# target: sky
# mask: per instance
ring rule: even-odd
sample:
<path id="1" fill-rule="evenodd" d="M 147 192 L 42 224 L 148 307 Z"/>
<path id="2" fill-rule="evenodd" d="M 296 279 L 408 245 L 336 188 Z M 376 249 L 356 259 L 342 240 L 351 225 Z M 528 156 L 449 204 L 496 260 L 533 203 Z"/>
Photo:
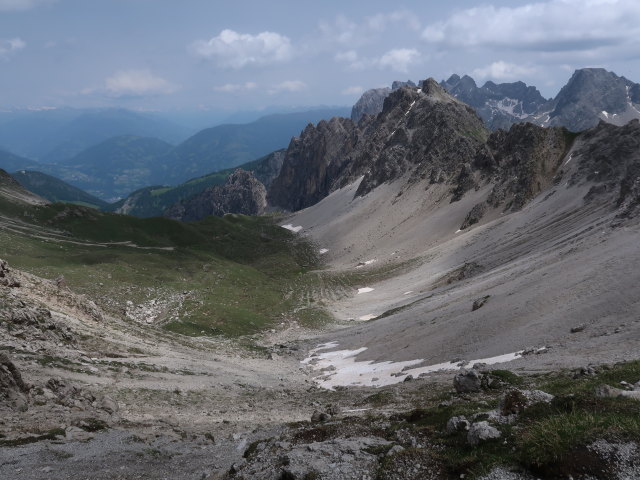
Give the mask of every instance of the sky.
<path id="1" fill-rule="evenodd" d="M 118 107 L 154 111 L 187 110 L 218 110 L 230 112 L 274 106 L 352 105 L 365 89 L 389 85 L 395 80 L 445 79 L 454 73 L 471 75 L 480 85 L 489 79 L 498 83 L 520 80 L 537 87 L 546 98 L 554 96 L 577 68 L 598 66 L 640 83 L 640 0 L 523 0 L 474 2 L 461 0 L 433 1 L 326 0 L 319 2 L 279 0 L 0 0 L 0 109 L 20 107 Z"/>

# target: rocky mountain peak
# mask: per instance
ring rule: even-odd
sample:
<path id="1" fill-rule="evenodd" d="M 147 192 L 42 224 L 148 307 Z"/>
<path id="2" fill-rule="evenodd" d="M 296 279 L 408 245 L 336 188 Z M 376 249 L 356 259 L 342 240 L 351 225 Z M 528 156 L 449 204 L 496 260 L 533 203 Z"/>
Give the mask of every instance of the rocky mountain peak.
<path id="1" fill-rule="evenodd" d="M 575 71 L 568 83 L 560 91 L 553 103 L 553 109 L 549 116 L 548 125 L 562 125 L 574 131 L 580 131 L 596 126 L 599 120 L 618 125 L 622 125 L 635 118 L 640 118 L 640 85 L 634 83 L 602 68 L 583 68 Z"/>
<path id="2" fill-rule="evenodd" d="M 365 115 L 376 115 L 381 111 L 381 107 L 385 98 L 391 93 L 392 89 L 386 87 L 384 88 L 376 88 L 365 91 L 360 98 L 352 108 L 351 116 L 351 120 L 356 123 Z"/>

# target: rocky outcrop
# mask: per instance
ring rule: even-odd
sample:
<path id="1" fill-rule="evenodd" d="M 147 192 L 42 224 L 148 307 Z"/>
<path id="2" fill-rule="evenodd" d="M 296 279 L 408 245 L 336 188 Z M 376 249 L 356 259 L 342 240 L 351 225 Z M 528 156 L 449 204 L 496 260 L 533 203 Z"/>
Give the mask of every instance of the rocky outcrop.
<path id="1" fill-rule="evenodd" d="M 466 165 L 470 164 L 488 135 L 481 121 L 471 108 L 448 95 L 432 78 L 423 83 L 422 89 L 405 85 L 385 98 L 382 113 L 357 126 L 349 120 L 336 118 L 328 122 L 320 122 L 316 127 L 308 126 L 302 134 L 291 142 L 279 177 L 273 183 L 268 196 L 270 204 L 289 210 L 298 210 L 314 204 L 336 189 L 363 177 L 356 195 L 364 195 L 383 183 L 403 177 L 414 183 L 426 178 L 432 183 L 454 182 Z"/>
<path id="2" fill-rule="evenodd" d="M 329 194 L 341 179 L 345 168 L 350 163 L 350 156 L 356 146 L 359 136 L 359 130 L 350 119 L 336 117 L 328 121 L 321 121 L 315 126 L 309 124 L 299 137 L 293 139 L 288 147 L 279 176 L 273 181 L 268 194 L 269 204 L 289 210 L 298 210 L 314 204 Z"/>
<path id="3" fill-rule="evenodd" d="M 251 171 L 259 182 L 260 182 L 268 189 L 273 181 L 279 174 L 285 158 L 286 149 L 282 149 L 271 153 L 250 164 L 252 168 L 248 170 Z"/>
<path id="4" fill-rule="evenodd" d="M 23 411 L 28 410 L 28 397 L 30 388 L 23 380 L 20 372 L 6 354 L 0 352 L 0 409 L 7 408 Z"/>
<path id="5" fill-rule="evenodd" d="M 351 181 L 363 174 L 357 194 L 364 195 L 383 183 L 391 181 L 406 175 L 411 183 L 426 179 L 433 183 L 454 182 L 464 167 L 473 160 L 477 150 L 486 139 L 488 133 L 473 109 L 452 97 L 431 78 L 422 83 L 422 88 L 404 87 L 394 92 L 385 99 L 383 111 L 363 132 L 363 139 L 353 157 L 349 173 L 345 180 Z"/>
<path id="6" fill-rule="evenodd" d="M 199 194 L 175 205 L 165 211 L 166 217 L 184 221 L 192 221 L 199 220 L 207 216 L 222 216 L 228 213 L 237 213 L 247 215 L 259 215 L 263 213 L 266 207 L 266 190 L 263 184 L 258 181 L 253 174 L 241 169 L 239 169 L 229 176 L 225 185 L 211 187 Z"/>

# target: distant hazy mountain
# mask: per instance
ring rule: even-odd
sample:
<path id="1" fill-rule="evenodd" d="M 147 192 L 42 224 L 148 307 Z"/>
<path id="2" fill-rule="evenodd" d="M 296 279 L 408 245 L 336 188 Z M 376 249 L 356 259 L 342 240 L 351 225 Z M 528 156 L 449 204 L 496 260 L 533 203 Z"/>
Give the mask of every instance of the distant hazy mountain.
<path id="1" fill-rule="evenodd" d="M 90 110 L 62 109 L 35 111 L 24 110 L 0 113 L 0 145 L 17 154 L 44 162 L 53 163 L 69 159 L 89 147 L 103 141 L 116 136 L 129 135 L 158 138 L 174 144 L 184 140 L 193 130 L 172 123 L 157 115 L 120 109 Z"/>
<path id="2" fill-rule="evenodd" d="M 198 195 L 210 187 L 223 185 L 236 168 L 230 168 L 189 180 L 182 184 L 173 187 L 155 186 L 146 187 L 132 193 L 128 197 L 108 206 L 104 210 L 141 217 L 147 217 L 162 216 L 167 209 L 174 205 Z M 255 161 L 249 162 L 238 167 L 251 172 L 267 189 L 279 173 L 284 157 L 285 150 L 283 149 L 271 153 Z"/>
<path id="3" fill-rule="evenodd" d="M 132 136 L 119 136 L 107 140 L 83 151 L 67 161 L 52 165 L 41 165 L 39 169 L 57 177 L 104 200 L 125 196 L 135 190 L 147 185 L 161 183 L 163 179 L 162 171 L 167 167 L 158 163 L 158 159 L 165 157 L 172 148 L 170 144 L 157 139 Z"/>
<path id="4" fill-rule="evenodd" d="M 5 150 L 0 149 L 0 168 L 5 170 L 9 172 L 20 169 L 28 168 L 33 166 L 38 163 L 34 161 L 26 158 L 15 155 Z"/>
<path id="5" fill-rule="evenodd" d="M 106 207 L 108 204 L 96 197 L 59 179 L 37 171 L 21 170 L 10 174 L 15 179 L 26 189 L 52 202 L 60 202 L 81 204 L 98 208 Z"/>
<path id="6" fill-rule="evenodd" d="M 288 145 L 292 137 L 296 135 L 309 124 L 336 116 L 346 116 L 350 111 L 346 108 L 336 108 L 293 113 L 269 115 L 247 124 L 237 124 L 221 125 L 203 130 L 176 147 L 163 162 L 168 165 L 164 183 L 174 184 L 215 171 L 238 166 Z"/>

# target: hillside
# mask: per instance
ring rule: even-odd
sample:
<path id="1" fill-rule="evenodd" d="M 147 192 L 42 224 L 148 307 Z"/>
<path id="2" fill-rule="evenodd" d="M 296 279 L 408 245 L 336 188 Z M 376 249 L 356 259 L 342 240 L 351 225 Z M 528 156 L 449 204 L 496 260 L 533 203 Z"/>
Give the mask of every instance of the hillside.
<path id="1" fill-rule="evenodd" d="M 54 165 L 48 164 L 39 166 L 41 170 L 57 177 L 105 201 L 124 196 L 132 191 L 148 185 L 160 182 L 162 178 L 162 170 L 167 167 L 158 160 L 172 150 L 171 145 L 158 139 L 132 136 L 119 136 L 104 141 L 81 152 L 74 157 Z"/>
<path id="2" fill-rule="evenodd" d="M 199 194 L 208 188 L 223 184 L 236 168 L 234 167 L 192 179 L 186 182 L 173 187 L 159 186 L 146 187 L 134 192 L 125 198 L 103 208 L 103 210 L 141 217 L 162 216 L 167 209 L 174 205 Z M 284 150 L 278 150 L 261 158 L 241 165 L 237 167 L 252 172 L 262 184 L 268 187 L 279 172 L 284 158 Z"/>
<path id="3" fill-rule="evenodd" d="M 19 170 L 11 174 L 24 188 L 52 202 L 57 202 L 74 203 L 88 206 L 96 208 L 103 208 L 107 206 L 107 203 L 61 180 L 41 172 L 26 170 Z"/>
<path id="4" fill-rule="evenodd" d="M 37 162 L 15 155 L 7 151 L 0 149 L 0 168 L 1 168 L 7 171 L 15 171 L 21 169 L 29 168 L 37 165 Z"/>

